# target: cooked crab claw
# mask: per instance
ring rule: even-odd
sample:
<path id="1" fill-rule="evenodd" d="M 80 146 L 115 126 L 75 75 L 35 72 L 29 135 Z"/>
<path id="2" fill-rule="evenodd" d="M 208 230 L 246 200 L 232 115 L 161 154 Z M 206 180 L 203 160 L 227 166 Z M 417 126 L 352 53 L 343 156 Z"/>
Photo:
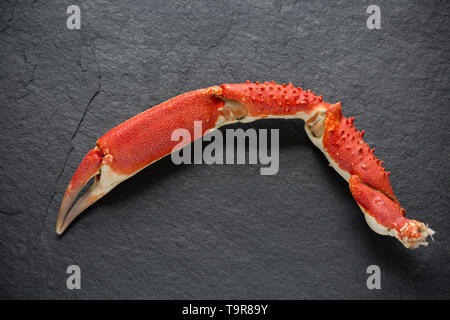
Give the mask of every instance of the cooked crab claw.
<path id="1" fill-rule="evenodd" d="M 395 237 L 408 249 L 428 244 L 425 239 L 435 233 L 423 223 L 405 218 L 406 212 L 395 197 L 388 177 L 390 173 L 384 169 L 383 162 L 376 158 L 373 150 L 363 140 L 364 131 L 359 132 L 353 125 L 354 118 L 347 118 L 343 116 L 340 103 L 332 104 L 324 102 L 321 96 L 292 85 L 279 85 L 274 82 L 254 83 L 247 82 L 240 84 L 225 84 L 182 94 L 148 110 L 126 121 L 108 132 L 97 141 L 95 148 L 88 152 L 80 164 L 68 186 L 59 211 L 56 228 L 56 233 L 61 234 L 78 215 L 120 183 L 154 162 L 212 130 L 236 122 L 248 122 L 268 118 L 301 119 L 305 121 L 305 129 L 310 140 L 323 152 L 330 164 L 349 184 L 352 195 L 363 212 L 370 227 L 378 233 Z M 180 142 L 173 138 L 173 133 L 178 129 L 189 130 L 191 140 Z M 81 191 L 91 178 L 95 179 L 90 189 L 75 202 Z M 197 132 L 194 124 L 201 121 L 201 132 Z"/>
<path id="2" fill-rule="evenodd" d="M 101 197 L 95 196 L 98 192 L 98 177 L 103 157 L 98 148 L 94 148 L 86 154 L 86 155 L 79 166 L 67 188 L 59 210 L 57 221 L 56 231 L 60 235 L 67 227 L 81 212 L 98 199 Z M 80 198 L 72 208 L 70 208 L 83 188 L 93 176 L 95 177 L 95 181 L 89 191 Z"/>
<path id="3" fill-rule="evenodd" d="M 222 120 L 219 110 L 224 107 L 224 102 L 215 96 L 223 91 L 220 87 L 212 87 L 183 94 L 146 111 L 130 119 L 111 130 L 99 139 L 95 148 L 87 153 L 75 173 L 67 188 L 60 207 L 56 227 L 56 232 L 61 235 L 76 217 L 120 183 L 132 176 L 150 164 L 171 153 L 175 147 L 182 146 L 176 141 L 172 141 L 172 132 L 177 129 L 184 128 L 190 129 L 193 138 L 194 121 L 202 121 L 203 135 L 206 131 L 215 127 L 218 120 Z M 93 176 L 95 180 L 89 190 L 75 202 L 82 189 Z"/>

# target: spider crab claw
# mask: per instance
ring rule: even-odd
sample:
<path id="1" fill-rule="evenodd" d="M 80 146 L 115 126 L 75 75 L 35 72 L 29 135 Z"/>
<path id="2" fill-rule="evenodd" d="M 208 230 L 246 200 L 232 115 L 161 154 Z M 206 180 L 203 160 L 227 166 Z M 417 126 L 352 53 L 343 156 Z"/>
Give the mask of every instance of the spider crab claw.
<path id="1" fill-rule="evenodd" d="M 194 124 L 197 120 L 203 123 L 201 135 L 206 134 L 208 130 L 216 128 L 217 123 L 225 121 L 221 111 L 225 103 L 217 96 L 222 94 L 222 89 L 216 86 L 186 93 L 167 101 L 144 112 L 128 120 L 114 128 L 97 140 L 96 147 L 87 153 L 72 178 L 67 188 L 59 210 L 56 226 L 56 232 L 61 235 L 76 217 L 120 183 L 159 159 L 184 146 L 178 141 L 172 140 L 172 133 L 179 128 L 188 129 L 194 138 Z M 75 202 L 81 191 L 91 178 L 95 179 L 89 190 Z"/>
<path id="2" fill-rule="evenodd" d="M 89 192 L 85 194 L 84 199 L 79 199 L 76 204 L 71 208 L 72 205 L 83 188 L 91 178 L 99 174 L 100 165 L 103 159 L 103 156 L 96 147 L 94 148 L 86 154 L 86 155 L 79 166 L 67 188 L 60 207 L 58 214 L 56 229 L 57 234 L 61 234 L 74 219 L 81 213 L 82 209 L 86 207 L 86 199 Z M 93 194 L 93 185 L 90 190 Z"/>
<path id="3" fill-rule="evenodd" d="M 98 147 L 96 147 L 88 152 L 80 164 L 67 188 L 59 210 L 56 227 L 56 232 L 61 235 L 74 219 L 81 214 L 84 210 L 102 197 L 119 183 L 124 180 L 120 176 L 111 174 L 110 166 L 111 160 L 111 155 L 104 156 Z M 87 192 L 83 195 L 75 202 L 75 201 L 85 185 L 88 183 L 91 178 L 94 178 L 94 182 Z"/>

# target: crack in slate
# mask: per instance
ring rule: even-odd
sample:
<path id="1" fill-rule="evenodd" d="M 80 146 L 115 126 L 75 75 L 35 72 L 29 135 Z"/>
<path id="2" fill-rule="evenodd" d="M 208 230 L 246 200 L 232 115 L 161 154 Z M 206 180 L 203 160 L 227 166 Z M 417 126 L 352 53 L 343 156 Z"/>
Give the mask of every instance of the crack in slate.
<path id="1" fill-rule="evenodd" d="M 71 153 L 74 149 L 74 148 L 73 144 L 70 149 L 66 155 L 63 165 L 55 181 L 54 189 L 47 206 L 46 213 L 43 223 L 41 228 L 40 237 L 43 241 L 43 234 L 45 225 L 46 225 L 51 204 L 53 202 L 54 198 L 56 195 L 56 188 L 58 184 L 60 178 L 64 170 L 68 160 Z"/>
<path id="2" fill-rule="evenodd" d="M 70 155 L 74 149 L 73 143 L 71 147 L 67 153 L 61 169 L 57 177 L 56 178 L 52 194 L 47 205 L 44 218 L 42 225 L 40 234 L 40 238 L 43 243 L 45 247 L 45 251 L 49 264 L 51 264 L 51 257 L 48 251 L 48 247 L 44 240 L 43 236 L 48 219 L 48 217 L 51 205 L 57 193 L 57 189 L 58 183 L 65 169 L 68 160 Z M 94 42 L 91 37 L 91 42 L 93 49 L 94 59 L 97 65 L 97 78 L 99 82 L 96 90 L 89 100 L 87 104 L 84 109 L 83 113 L 73 134 L 70 141 L 72 142 L 78 133 L 81 125 L 88 111 L 90 106 L 94 100 L 101 91 L 102 85 L 102 74 L 101 69 L 96 57 L 96 48 Z"/>
<path id="3" fill-rule="evenodd" d="M 91 37 L 91 41 L 93 49 L 94 59 L 97 65 L 97 78 L 99 82 L 98 85 L 97 89 L 91 97 L 86 106 L 75 130 L 71 138 L 72 141 L 78 133 L 80 127 L 88 111 L 90 106 L 99 93 L 101 92 L 102 84 L 101 79 L 102 81 L 102 74 L 100 66 L 97 60 L 96 53 L 96 49 L 94 41 L 93 41 Z"/>
<path id="4" fill-rule="evenodd" d="M 15 7 L 17 3 L 17 0 L 15 0 L 12 5 L 11 16 L 7 21 L 7 23 L 6 27 L 1 30 L 0 29 L 0 33 L 2 33 L 8 30 L 14 18 L 15 11 Z"/>
<path id="5" fill-rule="evenodd" d="M 23 212 L 12 212 L 1 210 L 0 209 L 0 214 L 10 216 L 15 216 L 23 214 Z"/>
<path id="6" fill-rule="evenodd" d="M 89 100 L 87 104 L 84 109 L 83 113 L 71 138 L 71 143 L 78 133 L 81 126 L 88 111 L 90 106 L 97 96 L 101 91 L 102 85 L 101 78 L 102 80 L 102 74 L 101 69 L 96 57 L 96 47 L 91 37 L 91 42 L 93 49 L 94 59 L 97 65 L 97 78 L 99 82 L 96 90 Z M 63 173 L 70 155 L 74 149 L 74 147 L 72 144 L 70 149 L 67 153 L 61 169 L 55 181 L 54 188 L 53 192 L 48 203 L 45 216 L 42 225 L 40 234 L 40 238 L 44 241 L 43 236 L 44 231 L 48 218 L 49 211 L 52 203 L 56 195 L 57 187 L 59 180 Z"/>
<path id="7" fill-rule="evenodd" d="M 80 127 L 84 119 L 86 114 L 88 111 L 91 104 L 95 98 L 100 92 L 101 86 L 101 84 L 100 83 L 97 89 L 90 99 L 88 103 L 85 107 L 84 111 L 80 120 L 71 138 L 72 141 L 78 133 Z"/>
<path id="8" fill-rule="evenodd" d="M 35 75 L 37 66 L 37 64 L 34 64 L 29 61 L 28 57 L 24 50 L 23 55 L 24 61 L 28 71 L 29 69 L 29 65 L 31 65 L 31 76 L 29 80 L 24 81 L 24 86 L 26 87 L 32 83 L 33 83 L 35 79 Z"/>
<path id="9" fill-rule="evenodd" d="M 30 69 L 29 65 L 30 66 L 31 64 L 31 74 L 30 78 L 24 81 L 22 81 L 23 83 L 23 87 L 26 91 L 25 94 L 17 98 L 17 100 L 21 100 L 28 96 L 28 95 L 30 91 L 28 87 L 29 85 L 33 83 L 35 79 L 35 75 L 38 64 L 34 64 L 29 61 L 25 51 L 23 53 L 23 58 L 28 72 Z"/>

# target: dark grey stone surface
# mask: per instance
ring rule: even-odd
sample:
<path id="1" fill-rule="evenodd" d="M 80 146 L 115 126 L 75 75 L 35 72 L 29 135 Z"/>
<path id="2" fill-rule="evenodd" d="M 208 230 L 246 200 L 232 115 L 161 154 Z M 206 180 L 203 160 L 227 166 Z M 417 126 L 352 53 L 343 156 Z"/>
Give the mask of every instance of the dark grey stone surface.
<path id="1" fill-rule="evenodd" d="M 66 29 L 66 9 L 73 1 L 17 1 L 1 1 L 0 42 L 0 298 L 159 298 L 265 298 L 270 299 L 353 298 L 371 299 L 450 298 L 449 180 L 449 100 L 450 4 L 445 1 L 230 1 L 79 1 L 82 17 L 81 31 Z M 322 94 L 327 102 L 342 101 L 345 116 L 356 116 L 356 127 L 367 130 L 365 138 L 392 173 L 391 180 L 397 196 L 410 216 L 430 224 L 437 232 L 432 246 L 409 251 L 393 238 L 379 236 L 368 228 L 344 181 L 327 164 L 326 158 L 308 141 L 300 121 L 261 121 L 250 124 L 257 128 L 280 128 L 280 169 L 277 176 L 259 176 L 259 165 L 173 165 L 167 157 L 116 188 L 79 218 L 62 238 L 55 234 L 56 216 L 65 188 L 82 157 L 102 134 L 135 114 L 185 91 L 223 83 L 243 82 L 247 80 L 291 82 Z M 82 290 L 66 290 L 66 267 L 74 263 L 82 267 Z M 366 268 L 373 263 L 382 267 L 382 290 L 366 289 Z M 366 29 L 367 8 L 371 3 L 381 6 L 381 30 Z"/>

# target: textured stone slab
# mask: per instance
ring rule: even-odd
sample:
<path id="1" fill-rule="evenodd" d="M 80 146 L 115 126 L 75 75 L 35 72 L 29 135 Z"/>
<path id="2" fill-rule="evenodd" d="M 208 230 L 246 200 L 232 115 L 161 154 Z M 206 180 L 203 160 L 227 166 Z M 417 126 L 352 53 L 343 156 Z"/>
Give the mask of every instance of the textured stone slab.
<path id="1" fill-rule="evenodd" d="M 0 5 L 0 298 L 260 298 L 273 299 L 334 298 L 371 299 L 448 298 L 450 293 L 449 186 L 449 31 L 449 4 L 441 1 L 412 2 L 408 1 L 382 2 L 381 30 L 367 30 L 367 4 L 352 1 L 256 2 L 181 1 L 84 1 L 80 4 L 82 19 L 81 30 L 66 29 L 66 9 L 70 1 L 2 1 Z M 356 116 L 356 127 L 367 130 L 365 138 L 392 173 L 391 180 L 396 194 L 410 216 L 428 223 L 438 232 L 431 247 L 408 252 L 398 241 L 370 232 L 344 181 L 328 165 L 324 157 L 309 143 L 300 121 L 269 120 L 253 123 L 254 128 L 280 128 L 280 169 L 277 176 L 261 176 L 257 165 L 176 166 L 165 158 L 124 183 L 87 211 L 60 239 L 55 234 L 56 213 L 67 183 L 83 156 L 107 130 L 147 108 L 186 91 L 227 82 L 242 82 L 247 80 L 291 82 L 322 94 L 327 102 L 341 101 L 346 116 Z M 66 268 L 73 263 L 82 267 L 82 290 L 66 290 Z M 366 289 L 366 266 L 379 264 L 382 274 L 382 290 Z"/>

